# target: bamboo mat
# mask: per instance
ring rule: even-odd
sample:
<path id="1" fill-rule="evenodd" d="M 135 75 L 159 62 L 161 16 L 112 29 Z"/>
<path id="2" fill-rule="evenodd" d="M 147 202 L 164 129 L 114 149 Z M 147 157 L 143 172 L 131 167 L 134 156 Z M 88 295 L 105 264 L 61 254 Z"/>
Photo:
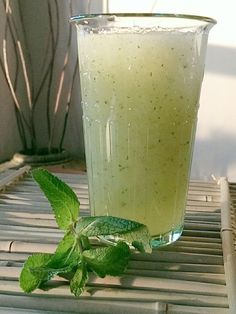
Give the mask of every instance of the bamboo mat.
<path id="1" fill-rule="evenodd" d="M 56 226 L 49 204 L 33 180 L 27 173 L 29 167 L 24 167 L 18 170 L 10 170 L 0 173 L 0 313 L 85 313 L 89 314 L 98 313 L 148 314 L 161 313 L 175 314 L 194 313 L 219 314 L 236 313 L 236 295 L 235 246 L 236 240 L 234 236 L 235 230 L 236 184 L 228 183 L 226 179 L 222 178 L 219 183 L 191 181 L 189 189 L 184 231 L 180 239 L 174 244 L 155 251 L 151 254 L 133 254 L 126 273 L 121 277 L 108 277 L 102 279 L 92 275 L 86 290 L 78 300 L 70 294 L 68 283 L 59 277 L 50 282 L 48 291 L 36 290 L 31 296 L 22 292 L 18 284 L 18 278 L 25 259 L 33 252 L 53 252 L 63 234 Z M 71 186 L 80 198 L 82 215 L 89 215 L 87 179 L 84 174 L 56 174 Z"/>

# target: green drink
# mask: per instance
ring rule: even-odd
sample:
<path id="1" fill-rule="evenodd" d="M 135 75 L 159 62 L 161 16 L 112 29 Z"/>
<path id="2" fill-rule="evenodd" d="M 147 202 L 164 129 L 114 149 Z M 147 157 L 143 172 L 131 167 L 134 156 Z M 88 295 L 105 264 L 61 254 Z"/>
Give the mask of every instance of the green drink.
<path id="1" fill-rule="evenodd" d="M 78 38 L 79 55 L 86 156 L 89 183 L 90 205 L 94 215 L 112 215 L 134 220 L 146 224 L 155 240 L 154 245 L 163 245 L 176 240 L 180 235 L 182 230 L 196 124 L 200 90 L 203 76 L 208 29 L 197 34 L 191 27 L 176 29 L 163 27 L 157 28 L 156 17 L 136 17 L 131 18 L 136 27 L 120 26 L 128 17 L 118 17 L 118 27 L 109 27 L 111 22 L 108 17 L 101 18 L 102 24 L 101 31 L 82 30 L 79 26 Z M 204 25 L 209 24 L 206 20 L 193 20 L 195 24 Z M 104 21 L 110 24 L 104 29 Z M 149 23 L 154 23 L 156 28 L 151 27 Z M 96 22 L 100 19 L 95 17 Z M 168 17 L 172 20 L 177 18 Z"/>

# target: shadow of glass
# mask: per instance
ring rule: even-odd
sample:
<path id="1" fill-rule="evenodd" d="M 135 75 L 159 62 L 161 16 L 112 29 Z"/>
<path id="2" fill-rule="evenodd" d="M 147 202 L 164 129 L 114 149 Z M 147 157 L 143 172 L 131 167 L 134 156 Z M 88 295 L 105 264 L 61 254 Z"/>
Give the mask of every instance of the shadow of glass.
<path id="1" fill-rule="evenodd" d="M 230 176 L 234 180 L 236 180 L 236 139 L 234 134 L 231 134 L 222 130 L 214 130 L 208 138 L 202 139 L 196 139 L 195 147 L 194 151 L 192 167 L 191 176 L 192 179 L 210 179 L 212 174 L 216 177 L 225 176 Z M 231 172 L 233 168 L 235 171 Z"/>
<path id="2" fill-rule="evenodd" d="M 236 76 L 236 48 L 223 46 L 213 45 L 209 45 L 207 50 L 206 65 L 206 72 L 209 72 L 221 74 L 225 75 Z"/>

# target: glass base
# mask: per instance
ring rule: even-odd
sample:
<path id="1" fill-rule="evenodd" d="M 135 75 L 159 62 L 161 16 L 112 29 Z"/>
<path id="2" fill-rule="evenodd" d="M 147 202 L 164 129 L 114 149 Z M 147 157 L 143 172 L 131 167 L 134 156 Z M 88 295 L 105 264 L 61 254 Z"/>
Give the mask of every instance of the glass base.
<path id="1" fill-rule="evenodd" d="M 182 226 L 177 229 L 173 230 L 172 230 L 164 234 L 163 234 L 156 236 L 152 236 L 152 240 L 151 242 L 152 248 L 156 248 L 160 247 L 165 246 L 174 242 L 179 239 L 179 238 L 181 235 L 183 230 L 183 226 Z"/>

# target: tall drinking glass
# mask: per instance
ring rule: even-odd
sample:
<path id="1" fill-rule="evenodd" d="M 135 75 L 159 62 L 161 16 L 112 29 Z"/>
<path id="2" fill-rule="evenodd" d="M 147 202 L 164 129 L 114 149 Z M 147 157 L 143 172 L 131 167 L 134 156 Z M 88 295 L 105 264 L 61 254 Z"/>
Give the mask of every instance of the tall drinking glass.
<path id="1" fill-rule="evenodd" d="M 194 16 L 165 14 L 104 14 L 72 17 L 77 27 L 79 60 L 82 100 L 86 159 L 89 187 L 89 196 L 92 215 L 110 215 L 138 221 L 146 225 L 153 237 L 153 246 L 161 246 L 172 242 L 179 238 L 183 228 L 184 216 L 199 103 L 200 90 L 203 77 L 205 56 L 209 31 L 216 21 L 210 18 Z"/>

